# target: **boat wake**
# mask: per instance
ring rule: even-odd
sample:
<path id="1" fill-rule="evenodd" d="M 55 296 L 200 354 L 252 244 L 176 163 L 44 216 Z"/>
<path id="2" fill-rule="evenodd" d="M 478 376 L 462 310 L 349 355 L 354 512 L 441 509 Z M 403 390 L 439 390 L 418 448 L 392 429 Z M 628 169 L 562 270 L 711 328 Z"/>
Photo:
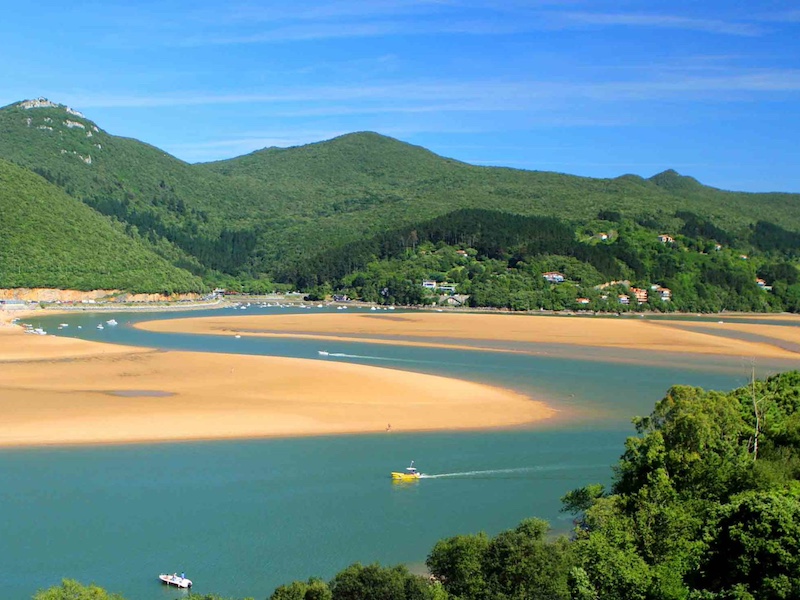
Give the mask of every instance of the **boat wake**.
<path id="1" fill-rule="evenodd" d="M 500 475 L 516 475 L 530 473 L 535 473 L 553 471 L 591 468 L 584 465 L 573 465 L 569 466 L 553 465 L 548 466 L 526 467 L 518 468 L 479 470 L 437 474 L 421 474 L 420 478 L 428 479 L 451 478 L 488 477 Z"/>
<path id="2" fill-rule="evenodd" d="M 336 352 L 319 351 L 318 354 L 329 357 L 358 359 L 361 360 L 386 361 L 395 362 L 418 363 L 427 363 L 432 361 L 423 361 L 419 360 L 384 357 L 352 354 Z"/>

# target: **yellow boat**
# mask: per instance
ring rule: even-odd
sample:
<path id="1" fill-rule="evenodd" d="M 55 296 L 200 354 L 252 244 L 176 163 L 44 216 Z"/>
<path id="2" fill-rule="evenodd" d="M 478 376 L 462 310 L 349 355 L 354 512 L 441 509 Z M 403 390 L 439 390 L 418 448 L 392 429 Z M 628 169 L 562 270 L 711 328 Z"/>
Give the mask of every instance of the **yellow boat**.
<path id="1" fill-rule="evenodd" d="M 391 472 L 392 480 L 399 481 L 410 481 L 414 480 L 419 479 L 421 475 L 414 466 L 414 461 L 411 461 L 410 466 L 406 468 L 404 472 Z"/>

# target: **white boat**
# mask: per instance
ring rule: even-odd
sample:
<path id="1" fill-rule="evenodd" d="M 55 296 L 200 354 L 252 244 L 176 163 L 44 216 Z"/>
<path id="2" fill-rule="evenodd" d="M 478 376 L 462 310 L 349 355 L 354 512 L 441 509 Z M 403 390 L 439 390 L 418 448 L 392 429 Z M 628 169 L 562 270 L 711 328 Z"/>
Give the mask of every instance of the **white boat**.
<path id="1" fill-rule="evenodd" d="M 328 356 L 329 354 L 329 352 L 328 351 L 320 350 L 318 352 L 319 355 L 324 356 Z"/>
<path id="2" fill-rule="evenodd" d="M 114 326 L 118 324 L 116 320 L 112 319 L 106 321 L 106 325 L 107 324 L 111 326 Z"/>
<path id="3" fill-rule="evenodd" d="M 187 589 L 192 587 L 192 581 L 182 575 L 184 574 L 178 575 L 174 572 L 172 575 L 166 574 L 161 574 L 158 576 L 160 580 L 169 586 L 173 585 L 180 588 L 185 588 Z"/>
<path id="4" fill-rule="evenodd" d="M 97 329 L 103 330 L 104 328 L 103 324 L 98 324 L 97 327 Z"/>

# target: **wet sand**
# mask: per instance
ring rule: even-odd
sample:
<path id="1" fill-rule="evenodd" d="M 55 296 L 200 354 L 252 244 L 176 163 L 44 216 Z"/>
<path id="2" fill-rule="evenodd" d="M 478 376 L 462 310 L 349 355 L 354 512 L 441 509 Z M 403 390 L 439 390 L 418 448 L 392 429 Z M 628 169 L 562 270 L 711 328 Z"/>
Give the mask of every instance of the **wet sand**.
<path id="1" fill-rule="evenodd" d="M 0 315 L 0 446 L 117 443 L 362 433 L 481 429 L 522 425 L 556 416 L 556 410 L 513 391 L 454 379 L 367 366 L 285 358 L 150 350 L 23 333 L 20 328 L 8 326 L 9 315 Z"/>
<path id="2" fill-rule="evenodd" d="M 481 349 L 487 349 L 492 341 L 556 344 L 660 352 L 674 352 L 726 356 L 791 359 L 798 359 L 798 354 L 769 343 L 733 339 L 693 330 L 686 322 L 642 319 L 634 317 L 578 317 L 500 314 L 411 312 L 410 313 L 359 313 L 219 316 L 158 321 L 139 323 L 137 327 L 148 331 L 224 335 L 289 337 L 305 337 L 318 339 Z M 767 325 L 739 325 L 751 328 L 753 333 L 775 327 Z"/>
<path id="3" fill-rule="evenodd" d="M 674 323 L 673 326 L 691 330 L 700 329 L 709 331 L 730 332 L 738 332 L 763 338 L 768 338 L 777 342 L 787 342 L 800 347 L 800 319 L 780 319 L 790 325 L 794 325 L 793 320 L 799 326 L 791 326 L 764 324 L 741 323 L 728 321 L 714 323 L 704 322 L 706 323 L 686 322 Z M 795 356 L 800 360 L 800 354 Z"/>
<path id="4" fill-rule="evenodd" d="M 794 324 L 800 325 L 800 314 L 786 313 L 721 313 L 717 315 L 719 319 L 725 321 L 741 319 L 754 320 L 779 321 L 794 322 Z M 707 317 L 711 315 L 703 315 Z"/>

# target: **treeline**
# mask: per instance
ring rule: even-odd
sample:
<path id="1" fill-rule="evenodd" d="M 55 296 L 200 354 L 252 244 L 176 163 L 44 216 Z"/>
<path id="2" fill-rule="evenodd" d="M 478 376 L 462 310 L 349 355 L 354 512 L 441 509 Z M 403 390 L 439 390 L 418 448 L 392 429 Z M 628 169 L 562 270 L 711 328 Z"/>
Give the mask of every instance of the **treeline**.
<path id="1" fill-rule="evenodd" d="M 633 419 L 637 434 L 627 439 L 609 490 L 596 483 L 569 492 L 562 498 L 563 510 L 575 516 L 575 528 L 571 536 L 552 537 L 546 522 L 531 518 L 493 537 L 478 532 L 439 540 L 425 560 L 432 577 L 415 576 L 402 567 L 354 564 L 327 582 L 319 579 L 289 583 L 276 589 L 269 600 L 602 600 L 791 600 L 800 597 L 800 372 L 793 370 L 724 394 L 683 385 L 671 388 L 649 416 Z M 34 600 L 119 600 L 119 596 L 78 594 L 74 582 L 65 582 L 62 586 L 38 593 Z"/>
<path id="2" fill-rule="evenodd" d="M 797 264 L 785 250 L 755 251 L 748 255 L 728 243 L 753 247 L 693 213 L 679 212 L 669 218 L 672 229 L 644 218 L 633 222 L 614 211 L 601 211 L 595 220 L 578 226 L 553 218 L 520 216 L 496 211 L 465 209 L 407 228 L 399 229 L 319 253 L 310 260 L 300 261 L 281 272 L 278 278 L 310 292 L 315 300 L 337 290 L 363 300 L 388 304 L 429 304 L 437 298 L 420 286 L 424 279 L 454 285 L 458 294 L 469 296 L 469 305 L 479 307 L 558 310 L 579 308 L 602 311 L 646 310 L 703 312 L 736 311 L 800 311 L 800 289 Z M 762 236 L 761 245 L 772 247 L 779 240 L 791 239 L 789 231 L 756 226 L 752 232 Z M 541 276 L 550 270 L 563 274 L 567 281 L 554 286 Z M 648 301 L 639 303 L 632 289 L 648 289 Z M 659 235 L 671 230 L 681 231 L 663 242 Z M 657 288 L 667 288 L 665 296 Z"/>
<path id="3" fill-rule="evenodd" d="M 800 233 L 786 230 L 776 224 L 763 221 L 758 221 L 754 227 L 751 239 L 754 246 L 760 250 L 769 251 L 775 251 L 786 254 L 792 257 L 797 257 L 800 253 Z"/>
<path id="4" fill-rule="evenodd" d="M 164 195 L 154 197 L 149 204 L 131 202 L 127 197 L 115 198 L 113 194 L 103 193 L 84 198 L 84 202 L 102 214 L 109 216 L 138 230 L 154 241 L 162 238 L 170 242 L 195 259 L 202 268 L 200 275 L 213 271 L 230 274 L 236 274 L 247 270 L 262 233 L 256 225 L 236 228 L 226 227 L 219 228 L 210 226 L 208 216 L 205 212 L 188 207 L 183 200 L 171 193 L 165 183 Z"/>
<path id="5" fill-rule="evenodd" d="M 585 245 L 576 242 L 574 226 L 555 218 L 522 216 L 498 211 L 478 209 L 464 209 L 408 227 L 379 234 L 368 239 L 359 240 L 334 249 L 321 251 L 309 260 L 301 260 L 280 269 L 278 279 L 292 282 L 305 289 L 324 283 L 333 283 L 377 260 L 398 258 L 415 251 L 420 244 L 429 243 L 474 248 L 479 255 L 488 259 L 499 259 L 511 256 L 512 260 L 531 255 L 550 254 L 573 256 L 594 266 L 600 271 L 611 277 L 622 275 L 614 259 L 615 248 Z"/>

